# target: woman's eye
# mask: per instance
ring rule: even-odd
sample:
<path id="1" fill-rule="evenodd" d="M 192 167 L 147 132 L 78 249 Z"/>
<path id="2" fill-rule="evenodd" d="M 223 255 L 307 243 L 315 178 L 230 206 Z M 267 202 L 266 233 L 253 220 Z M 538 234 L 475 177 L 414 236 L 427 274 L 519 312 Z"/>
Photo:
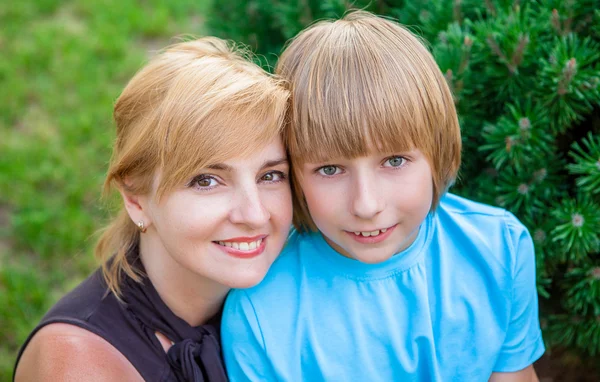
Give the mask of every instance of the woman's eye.
<path id="1" fill-rule="evenodd" d="M 384 162 L 384 166 L 387 167 L 399 167 L 403 165 L 405 163 L 406 159 L 402 157 L 399 156 L 395 156 L 388 159 Z"/>
<path id="2" fill-rule="evenodd" d="M 217 181 L 214 177 L 210 176 L 198 176 L 192 183 L 192 185 L 198 186 L 200 188 L 208 188 L 213 187 L 218 185 Z"/>
<path id="3" fill-rule="evenodd" d="M 337 174 L 340 173 L 340 169 L 336 166 L 328 165 L 329 166 L 324 166 L 318 169 L 318 171 L 321 175 L 328 176 L 332 176 Z"/>
<path id="4" fill-rule="evenodd" d="M 273 171 L 263 175 L 261 178 L 261 181 L 272 183 L 281 181 L 285 179 L 285 174 L 280 171 Z"/>

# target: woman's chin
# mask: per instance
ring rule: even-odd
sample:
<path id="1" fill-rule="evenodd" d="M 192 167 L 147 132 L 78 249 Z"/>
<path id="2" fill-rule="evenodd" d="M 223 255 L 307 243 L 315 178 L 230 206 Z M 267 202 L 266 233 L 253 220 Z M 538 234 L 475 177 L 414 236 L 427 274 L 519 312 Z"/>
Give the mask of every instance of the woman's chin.
<path id="1" fill-rule="evenodd" d="M 237 275 L 237 277 L 232 277 L 227 281 L 226 285 L 233 289 L 245 289 L 250 288 L 257 285 L 265 278 L 266 272 L 257 271 L 252 273 L 249 269 L 241 274 Z"/>

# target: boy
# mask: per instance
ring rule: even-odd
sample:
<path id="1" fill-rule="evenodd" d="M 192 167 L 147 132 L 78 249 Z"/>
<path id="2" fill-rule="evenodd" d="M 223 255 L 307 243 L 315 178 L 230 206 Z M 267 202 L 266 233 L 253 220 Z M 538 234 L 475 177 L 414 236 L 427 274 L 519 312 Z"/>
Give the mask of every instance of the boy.
<path id="1" fill-rule="evenodd" d="M 262 283 L 253 288 L 231 292 L 226 303 L 222 325 L 225 361 L 231 380 L 334 381 L 536 381 L 532 365 L 544 352 L 538 318 L 533 241 L 525 228 L 511 213 L 445 193 L 456 177 L 460 162 L 461 138 L 452 96 L 432 56 L 416 37 L 396 23 L 359 10 L 338 21 L 318 23 L 299 34 L 284 51 L 276 71 L 290 83 L 292 100 L 286 141 L 293 167 L 296 231 Z"/>

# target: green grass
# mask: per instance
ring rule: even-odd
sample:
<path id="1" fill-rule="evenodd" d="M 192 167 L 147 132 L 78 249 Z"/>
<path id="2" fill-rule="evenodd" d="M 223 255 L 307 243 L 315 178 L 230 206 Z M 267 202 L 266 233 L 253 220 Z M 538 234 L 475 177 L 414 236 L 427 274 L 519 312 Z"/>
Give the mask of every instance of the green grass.
<path id="1" fill-rule="evenodd" d="M 108 218 L 100 200 L 100 192 L 114 134 L 111 112 L 113 103 L 126 83 L 154 51 L 173 41 L 172 37 L 183 34 L 201 35 L 209 0 L 146 1 L 114 0 L 59 1 L 55 0 L 0 2 L 0 89 L 0 242 L 0 381 L 10 380 L 17 350 L 31 330 L 50 306 L 85 277 L 97 264 L 93 258 L 94 233 Z"/>

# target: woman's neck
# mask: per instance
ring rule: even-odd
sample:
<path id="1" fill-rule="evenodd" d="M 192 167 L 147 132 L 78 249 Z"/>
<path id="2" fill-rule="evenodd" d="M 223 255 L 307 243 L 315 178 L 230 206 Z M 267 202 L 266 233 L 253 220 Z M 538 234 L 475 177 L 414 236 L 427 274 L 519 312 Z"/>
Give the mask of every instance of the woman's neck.
<path id="1" fill-rule="evenodd" d="M 230 288 L 191 271 L 174 260 L 158 240 L 154 240 L 149 236 L 143 236 L 140 242 L 140 257 L 147 274 L 160 297 L 173 313 L 185 321 L 191 326 L 198 326 L 204 324 L 218 313 Z"/>

